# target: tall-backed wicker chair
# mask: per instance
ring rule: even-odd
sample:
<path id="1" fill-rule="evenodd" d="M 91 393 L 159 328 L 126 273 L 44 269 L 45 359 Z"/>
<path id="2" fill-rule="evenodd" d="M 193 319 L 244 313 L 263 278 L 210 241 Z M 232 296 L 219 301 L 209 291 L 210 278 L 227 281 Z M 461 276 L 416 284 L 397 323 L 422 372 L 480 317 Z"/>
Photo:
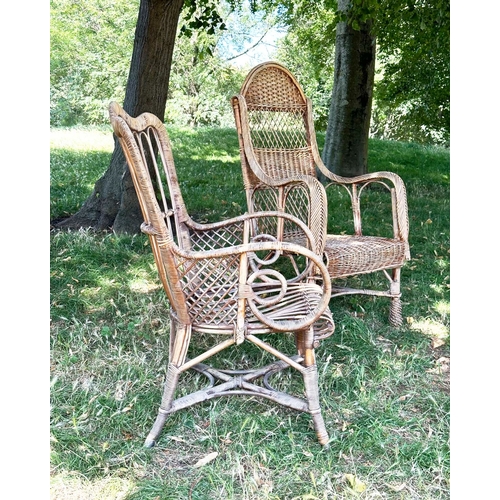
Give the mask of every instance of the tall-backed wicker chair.
<path id="1" fill-rule="evenodd" d="M 227 395 L 246 395 L 263 397 L 293 409 L 311 414 L 318 440 L 323 445 L 327 444 L 328 438 L 320 407 L 315 349 L 320 340 L 334 333 L 334 323 L 328 306 L 331 290 L 326 267 L 316 253 L 302 246 L 280 241 L 276 235 L 262 233 L 258 224 L 264 220 L 267 228 L 277 230 L 284 221 L 289 225 L 295 224 L 312 249 L 315 245 L 314 237 L 306 225 L 292 216 L 275 212 L 256 212 L 216 223 L 202 224 L 193 221 L 187 212 L 179 186 L 169 139 L 163 123 L 154 115 L 146 112 L 135 118 L 130 116 L 116 103 L 112 102 L 109 107 L 110 121 L 127 159 L 144 218 L 141 230 L 148 235 L 159 275 L 168 299 L 171 323 L 167 373 L 163 396 L 156 420 L 146 440 L 146 446 L 154 446 L 169 414 L 215 397 Z M 251 367 L 233 364 L 231 369 L 209 366 L 204 363 L 217 354 L 230 346 L 239 346 L 246 341 L 273 355 L 271 364 L 263 367 Z M 273 388 L 271 375 L 290 367 L 301 373 L 305 387 L 305 397 Z M 174 397 L 180 375 L 190 369 L 202 373 L 210 381 L 209 386 L 181 397 Z M 291 334 L 294 339 L 293 353 L 286 354 L 273 345 L 277 339 L 274 334 Z M 326 281 L 320 286 L 311 279 L 313 267 Z M 291 254 L 299 257 L 292 266 L 288 258 Z"/>
<path id="2" fill-rule="evenodd" d="M 231 98 L 239 140 L 244 184 L 250 212 L 262 210 L 279 209 L 295 215 L 303 221 L 310 219 L 309 210 L 317 210 L 302 204 L 297 210 L 297 204 L 289 205 L 289 200 L 280 194 L 275 186 L 278 182 L 282 191 L 286 189 L 286 181 L 294 183 L 305 175 L 317 177 L 319 170 L 326 180 L 326 188 L 329 199 L 329 218 L 338 221 L 338 215 L 330 209 L 334 204 L 332 186 L 342 186 L 349 194 L 353 220 L 353 234 L 325 234 L 324 255 L 333 284 L 332 295 L 361 294 L 390 297 L 389 321 L 392 326 L 402 325 L 401 289 L 400 284 L 401 267 L 410 257 L 408 237 L 408 214 L 405 185 L 397 174 L 384 171 L 348 178 L 338 176 L 329 171 L 321 160 L 316 141 L 311 102 L 293 75 L 283 66 L 274 62 L 266 62 L 254 67 L 247 76 L 238 95 Z M 376 235 L 363 234 L 361 201 L 362 195 L 373 190 L 382 185 L 382 191 L 387 190 L 388 221 L 379 220 L 381 226 L 390 226 L 390 234 Z M 388 289 L 379 283 L 372 285 L 373 289 L 346 286 L 346 278 L 381 271 L 389 281 Z M 293 235 L 289 238 L 285 234 L 285 239 L 300 243 Z"/>

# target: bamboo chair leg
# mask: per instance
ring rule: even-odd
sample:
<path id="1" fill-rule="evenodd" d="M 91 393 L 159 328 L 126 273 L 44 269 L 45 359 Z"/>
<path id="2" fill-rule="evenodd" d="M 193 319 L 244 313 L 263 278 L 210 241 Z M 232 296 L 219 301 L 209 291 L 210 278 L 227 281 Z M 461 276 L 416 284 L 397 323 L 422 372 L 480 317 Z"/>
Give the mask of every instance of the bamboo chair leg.
<path id="1" fill-rule="evenodd" d="M 161 403 L 156 420 L 152 428 L 145 441 L 145 446 L 149 448 L 154 446 L 158 437 L 162 430 L 171 407 L 181 371 L 179 368 L 184 364 L 191 336 L 191 327 L 188 325 L 180 325 L 171 317 L 171 337 L 169 353 L 169 362 L 165 384 Z"/>
<path id="2" fill-rule="evenodd" d="M 303 373 L 305 389 L 309 408 L 309 413 L 311 414 L 315 430 L 319 443 L 326 448 L 328 448 L 329 438 L 321 411 L 319 399 L 318 380 L 318 373 L 316 365 L 312 365 Z"/>
<path id="3" fill-rule="evenodd" d="M 296 341 L 299 353 L 304 356 L 304 365 L 306 368 L 303 372 L 303 376 L 306 396 L 308 404 L 309 412 L 312 418 L 314 427 L 319 443 L 326 448 L 328 448 L 329 438 L 324 420 L 322 414 L 320 405 L 318 384 L 319 380 L 313 345 L 313 338 L 314 334 L 312 326 L 308 330 L 296 333 Z"/>
<path id="4" fill-rule="evenodd" d="M 162 430 L 165 423 L 168 412 L 172 404 L 173 398 L 178 381 L 180 372 L 179 369 L 172 364 L 169 364 L 160 408 L 154 424 L 145 441 L 145 447 L 151 448 L 155 446 L 156 441 Z"/>
<path id="5" fill-rule="evenodd" d="M 392 271 L 391 292 L 394 296 L 391 299 L 389 314 L 389 322 L 391 326 L 395 327 L 399 327 L 403 324 L 402 309 L 402 305 L 400 297 L 400 280 L 401 268 L 397 268 Z"/>

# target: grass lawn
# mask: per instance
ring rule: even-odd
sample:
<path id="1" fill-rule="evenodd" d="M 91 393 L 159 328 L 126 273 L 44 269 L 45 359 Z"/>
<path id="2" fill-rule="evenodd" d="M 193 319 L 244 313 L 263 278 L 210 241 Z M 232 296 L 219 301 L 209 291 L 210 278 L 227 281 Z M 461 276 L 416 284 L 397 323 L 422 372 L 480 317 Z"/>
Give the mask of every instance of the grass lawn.
<path id="1" fill-rule="evenodd" d="M 407 184 L 412 259 L 402 272 L 404 326 L 396 330 L 387 324 L 388 306 L 386 299 L 357 296 L 336 297 L 330 303 L 337 331 L 317 349 L 322 409 L 331 442 L 327 451 L 318 444 L 309 417 L 262 400 L 220 398 L 169 416 L 156 448 L 146 450 L 142 443 L 155 418 L 160 400 L 168 345 L 168 306 L 156 275 L 152 254 L 145 235 L 128 236 L 81 231 L 50 231 L 51 430 L 51 496 L 53 500 L 121 499 L 125 500 L 232 499 L 238 500 L 391 499 L 434 500 L 450 498 L 449 398 L 450 294 L 450 153 L 446 149 L 372 139 L 369 151 L 369 171 L 390 170 L 399 174 Z M 236 133 L 233 129 L 169 129 L 180 183 L 189 212 L 201 221 L 214 221 L 246 211 Z M 50 220 L 65 217 L 77 211 L 109 164 L 113 143 L 110 128 L 98 129 L 52 129 Z M 341 228 L 344 216 L 337 213 L 330 230 Z M 368 215 L 368 228 L 383 219 Z M 196 382 L 186 376 L 180 391 Z M 330 213 L 337 209 L 334 200 L 330 200 Z M 204 466 L 198 461 L 212 457 Z"/>

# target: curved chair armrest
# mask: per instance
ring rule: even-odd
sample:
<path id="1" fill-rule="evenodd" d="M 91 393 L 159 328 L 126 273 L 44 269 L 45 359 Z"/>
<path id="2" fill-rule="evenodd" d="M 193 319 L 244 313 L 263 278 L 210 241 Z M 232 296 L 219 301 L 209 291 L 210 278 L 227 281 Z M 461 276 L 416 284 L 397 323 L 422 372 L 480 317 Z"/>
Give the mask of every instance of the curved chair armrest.
<path id="1" fill-rule="evenodd" d="M 224 233 L 226 232 L 234 236 L 237 231 L 242 236 L 238 243 L 243 243 L 243 229 L 245 221 L 257 220 L 264 218 L 280 218 L 294 223 L 302 230 L 308 242 L 308 248 L 316 250 L 316 239 L 309 227 L 298 218 L 290 214 L 280 211 L 262 211 L 258 212 L 248 213 L 225 220 L 213 223 L 198 223 L 191 219 L 184 221 L 187 227 L 196 232 L 204 232 L 215 233 L 224 238 Z M 318 256 L 322 252 L 317 252 Z"/>
<path id="2" fill-rule="evenodd" d="M 312 112 L 312 101 L 307 97 L 307 112 L 308 116 L 307 125 L 307 129 L 310 136 L 313 159 L 318 169 L 325 178 L 332 183 L 356 190 L 358 191 L 370 183 L 375 182 L 383 184 L 391 193 L 393 207 L 394 229 L 394 238 L 398 239 L 405 242 L 407 247 L 407 258 L 410 258 L 408 241 L 409 227 L 407 199 L 405 185 L 400 176 L 393 172 L 387 171 L 380 171 L 353 177 L 345 177 L 336 175 L 326 167 L 321 158 L 317 145 Z M 360 229 L 360 225 L 359 200 L 353 198 L 353 193 L 349 191 L 350 192 L 355 220 L 358 219 L 356 231 Z"/>
<path id="3" fill-rule="evenodd" d="M 238 298 L 243 298 L 247 300 L 251 309 L 261 322 L 275 330 L 284 332 L 301 330 L 307 328 L 319 319 L 328 306 L 331 294 L 331 281 L 327 269 L 320 256 L 306 248 L 292 243 L 276 241 L 253 242 L 224 248 L 205 251 L 187 251 L 175 246 L 174 253 L 183 260 L 202 261 L 238 256 L 251 260 L 257 252 L 277 252 L 285 254 L 295 254 L 304 257 L 308 260 L 308 268 L 314 265 L 319 275 L 312 279 L 312 273 L 302 273 L 302 282 L 306 288 L 317 293 L 321 290 L 321 297 L 316 307 L 302 318 L 293 320 L 273 320 L 255 306 L 255 302 L 259 300 L 252 284 L 255 273 L 248 275 L 248 269 L 245 265 L 240 270 L 238 289 Z M 297 285 L 297 283 L 288 281 L 278 271 L 272 270 L 274 278 L 272 287 L 276 292 L 276 287 L 279 282 L 281 289 L 281 293 L 286 294 L 287 287 Z M 272 304 L 264 306 L 264 310 L 272 312 Z M 317 279 L 318 283 L 312 283 Z"/>
<path id="4" fill-rule="evenodd" d="M 379 171 L 349 178 L 345 177 L 339 176 L 328 170 L 322 161 L 319 155 L 315 154 L 315 160 L 318 168 L 327 180 L 327 184 L 341 185 L 352 190 L 348 189 L 351 196 L 351 201 L 353 205 L 354 217 L 360 219 L 361 215 L 359 211 L 359 196 L 364 187 L 375 182 L 383 185 L 391 193 L 393 218 L 394 220 L 394 238 L 406 242 L 407 246 L 407 258 L 410 258 L 408 241 L 409 229 L 408 208 L 407 201 L 406 188 L 404 182 L 398 174 L 388 171 Z"/>

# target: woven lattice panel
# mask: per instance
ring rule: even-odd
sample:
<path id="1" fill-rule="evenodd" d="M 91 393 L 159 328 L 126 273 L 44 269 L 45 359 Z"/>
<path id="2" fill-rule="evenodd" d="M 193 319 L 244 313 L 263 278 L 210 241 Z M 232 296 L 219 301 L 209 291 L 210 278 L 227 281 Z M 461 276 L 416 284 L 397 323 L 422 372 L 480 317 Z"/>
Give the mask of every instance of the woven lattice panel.
<path id="1" fill-rule="evenodd" d="M 192 228 L 190 232 L 191 248 L 194 251 L 204 251 L 238 245 L 243 242 L 243 224 L 236 224 L 214 230 L 197 231 Z"/>
<path id="2" fill-rule="evenodd" d="M 308 218 L 310 205 L 309 192 L 304 185 L 293 185 L 286 189 L 284 206 L 286 207 L 287 212 L 296 217 L 307 225 L 309 222 Z M 297 234 L 297 226 L 285 220 L 285 234 Z M 303 236 L 301 231 L 299 235 Z"/>
<path id="3" fill-rule="evenodd" d="M 274 211 L 278 210 L 278 189 L 266 187 L 262 189 L 257 189 L 253 191 L 253 207 L 254 211 Z M 257 221 L 256 222 L 257 233 L 275 235 L 277 234 L 277 218 L 265 218 Z"/>
<path id="4" fill-rule="evenodd" d="M 251 86 L 246 93 L 246 99 L 248 107 L 257 106 L 271 106 L 278 108 L 281 106 L 289 106 L 291 102 L 299 105 L 304 104 L 304 99 L 297 87 L 287 74 L 280 70 L 279 68 L 269 67 L 266 71 L 256 75 L 252 82 Z"/>
<path id="5" fill-rule="evenodd" d="M 264 172 L 274 178 L 284 178 L 291 175 L 302 174 L 315 175 L 315 167 L 310 146 L 307 140 L 304 123 L 306 109 L 305 105 L 285 111 L 248 110 L 250 136 L 255 155 Z"/>
<path id="6" fill-rule="evenodd" d="M 251 132 L 252 143 L 255 148 L 282 149 L 286 149 L 303 148 L 308 146 L 304 126 L 304 121 L 306 110 L 306 106 L 296 107 L 281 111 L 265 110 L 256 109 L 248 110 L 249 124 Z"/>
<path id="7" fill-rule="evenodd" d="M 238 288 L 237 287 L 239 271 L 239 256 L 235 255 L 230 257 L 195 260 L 187 260 L 180 258 L 178 262 L 178 269 L 189 310 L 194 323 L 219 325 L 224 324 L 233 324 L 236 320 L 237 311 L 236 309 Z"/>

